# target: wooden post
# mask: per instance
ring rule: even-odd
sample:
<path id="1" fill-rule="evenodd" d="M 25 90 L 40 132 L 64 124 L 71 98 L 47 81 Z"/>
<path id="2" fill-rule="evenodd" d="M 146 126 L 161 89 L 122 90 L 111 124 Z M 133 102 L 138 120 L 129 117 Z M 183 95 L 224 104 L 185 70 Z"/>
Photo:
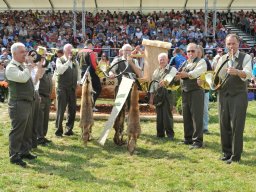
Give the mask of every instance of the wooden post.
<path id="1" fill-rule="evenodd" d="M 152 75 L 155 69 L 159 66 L 158 59 L 158 55 L 161 53 L 168 53 L 168 50 L 171 49 L 172 44 L 168 42 L 166 42 L 155 40 L 148 40 L 144 39 L 141 44 L 145 46 L 145 51 L 144 66 L 144 70 L 143 79 L 148 80 L 146 81 L 151 81 Z"/>

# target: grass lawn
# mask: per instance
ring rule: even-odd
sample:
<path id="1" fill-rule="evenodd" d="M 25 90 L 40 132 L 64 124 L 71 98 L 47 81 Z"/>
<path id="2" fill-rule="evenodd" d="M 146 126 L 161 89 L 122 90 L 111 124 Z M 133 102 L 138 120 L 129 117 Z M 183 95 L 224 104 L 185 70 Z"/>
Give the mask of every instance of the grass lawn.
<path id="1" fill-rule="evenodd" d="M 80 130 L 76 121 L 74 130 L 77 135 L 70 137 L 64 137 L 60 139 L 54 136 L 54 121 L 49 121 L 50 126 L 48 136 L 53 142 L 49 145 L 44 147 L 40 146 L 32 152 L 38 155 L 38 159 L 32 161 L 28 161 L 28 168 L 23 168 L 9 164 L 8 151 L 8 136 L 10 128 L 10 123 L 7 112 L 7 104 L 0 104 L 0 191 L 68 191 L 68 192 L 75 191 L 106 191 L 159 192 L 172 191 L 176 192 L 183 191 L 217 191 L 221 192 L 232 191 L 256 191 L 256 131 L 255 127 L 256 111 L 256 102 L 250 102 L 247 114 L 246 126 L 244 136 L 244 152 L 242 156 L 242 160 L 239 164 L 235 163 L 228 165 L 217 159 L 221 156 L 220 139 L 216 104 L 210 103 L 210 120 L 209 129 L 211 134 L 204 137 L 205 145 L 203 149 L 193 150 L 189 150 L 187 146 L 180 145 L 177 143 L 183 139 L 183 125 L 180 123 L 175 123 L 175 141 L 171 142 L 166 139 L 160 139 L 156 138 L 155 122 L 147 121 L 141 122 L 142 130 L 142 134 L 138 142 L 137 153 L 131 157 L 128 153 L 125 146 L 115 146 L 112 140 L 114 131 L 112 130 L 104 147 L 98 145 L 96 139 L 89 143 L 87 147 L 83 146 L 80 137 Z M 98 138 L 104 126 L 105 121 L 96 121 L 93 130 L 93 137 Z"/>

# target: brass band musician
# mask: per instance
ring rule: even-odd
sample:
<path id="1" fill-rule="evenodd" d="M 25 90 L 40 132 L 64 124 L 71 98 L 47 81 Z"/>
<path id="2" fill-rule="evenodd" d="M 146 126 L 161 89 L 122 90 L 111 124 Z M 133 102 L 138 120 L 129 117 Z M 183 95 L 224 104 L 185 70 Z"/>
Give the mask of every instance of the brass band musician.
<path id="1" fill-rule="evenodd" d="M 220 126 L 221 141 L 223 156 L 221 159 L 222 160 L 229 164 L 233 161 L 237 162 L 240 161 L 243 148 L 243 133 L 245 124 L 247 105 L 248 105 L 247 92 L 247 85 L 246 80 L 250 79 L 252 75 L 251 63 L 251 59 L 250 55 L 243 53 L 238 50 L 239 44 L 239 37 L 234 34 L 229 34 L 226 38 L 226 46 L 228 49 L 228 53 L 222 56 L 219 60 L 216 67 L 216 72 L 222 66 L 228 58 L 228 62 L 222 68 L 217 76 L 221 80 L 227 79 L 221 87 L 218 93 Z"/>
<path id="2" fill-rule="evenodd" d="M 168 65 L 168 55 L 165 53 L 160 53 L 158 56 L 159 67 L 154 71 L 152 78 L 153 80 L 157 80 L 158 82 L 153 84 L 151 91 L 150 89 L 151 95 L 150 100 L 150 104 L 154 104 L 156 107 L 157 121 L 156 123 L 157 137 L 163 138 L 166 134 L 169 139 L 169 140 L 173 141 L 174 137 L 173 122 L 172 107 L 173 109 L 173 99 L 172 92 L 168 91 L 165 85 L 169 85 L 175 76 L 177 72 L 177 70 L 175 67 Z"/>
<path id="3" fill-rule="evenodd" d="M 183 64 L 181 68 L 181 72 L 177 72 L 176 79 L 181 79 L 182 101 L 183 114 L 184 132 L 184 140 L 182 143 L 187 145 L 191 144 L 190 149 L 194 149 L 201 148 L 203 144 L 203 120 L 204 98 L 204 91 L 197 83 L 197 78 L 207 70 L 207 66 L 205 60 L 197 58 L 198 52 L 198 47 L 195 43 L 190 43 L 187 47 L 187 52 L 188 60 Z"/>

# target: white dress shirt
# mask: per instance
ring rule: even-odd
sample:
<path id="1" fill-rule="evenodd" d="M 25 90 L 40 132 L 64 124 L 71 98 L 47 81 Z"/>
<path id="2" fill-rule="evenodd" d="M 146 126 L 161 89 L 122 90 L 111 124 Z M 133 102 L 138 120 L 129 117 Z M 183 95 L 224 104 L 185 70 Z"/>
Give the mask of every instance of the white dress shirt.
<path id="1" fill-rule="evenodd" d="M 188 72 L 190 80 L 191 79 L 195 79 L 199 77 L 204 73 L 207 71 L 207 65 L 205 60 L 204 59 L 200 59 L 199 62 L 195 63 L 188 63 L 186 66 L 187 69 L 193 69 L 193 70 Z"/>
<path id="2" fill-rule="evenodd" d="M 20 83 L 26 83 L 31 77 L 31 75 L 29 69 L 24 67 L 26 66 L 24 64 L 23 62 L 22 64 L 18 62 L 13 59 L 12 59 L 8 65 L 7 64 L 6 71 L 6 77 L 8 80 Z M 20 66 L 25 70 L 22 71 L 17 67 Z"/>
<path id="3" fill-rule="evenodd" d="M 241 78 L 241 80 L 246 81 L 244 80 L 251 79 L 252 75 L 252 71 L 251 62 L 252 59 L 250 55 L 246 54 L 243 61 L 242 67 L 242 71 L 244 71 L 246 75 L 246 78 Z M 223 67 L 220 71 L 219 73 L 219 77 L 222 79 L 224 79 L 226 76 L 227 72 L 227 67 L 232 65 L 232 67 L 236 67 L 238 64 L 237 59 L 239 55 L 239 49 L 234 55 L 234 60 L 233 62 L 229 61 Z M 216 72 L 223 63 L 226 59 L 229 54 L 225 54 L 227 55 L 223 55 L 219 60 L 217 64 L 216 68 Z"/>
<path id="4" fill-rule="evenodd" d="M 56 67 L 55 71 L 56 75 L 62 75 L 68 68 L 69 66 L 72 70 L 73 66 L 72 60 L 71 62 L 69 59 L 68 60 L 65 55 L 61 57 L 64 59 L 65 63 L 62 64 L 61 58 L 57 58 L 56 63 Z M 75 61 L 75 62 L 78 72 L 77 82 L 80 83 L 81 79 L 81 71 L 77 61 Z"/>

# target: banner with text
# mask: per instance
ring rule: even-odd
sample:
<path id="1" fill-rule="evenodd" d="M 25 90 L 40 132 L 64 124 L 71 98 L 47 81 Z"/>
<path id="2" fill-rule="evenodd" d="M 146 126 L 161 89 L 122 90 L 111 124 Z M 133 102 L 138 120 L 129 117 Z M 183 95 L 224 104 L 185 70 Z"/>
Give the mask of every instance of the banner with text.
<path id="1" fill-rule="evenodd" d="M 122 77 L 122 80 L 120 84 L 118 92 L 116 97 L 115 102 L 108 120 L 105 124 L 104 130 L 103 131 L 98 141 L 101 145 L 104 145 L 110 130 L 113 126 L 116 118 L 121 110 L 128 96 L 134 80 L 124 77 Z"/>

